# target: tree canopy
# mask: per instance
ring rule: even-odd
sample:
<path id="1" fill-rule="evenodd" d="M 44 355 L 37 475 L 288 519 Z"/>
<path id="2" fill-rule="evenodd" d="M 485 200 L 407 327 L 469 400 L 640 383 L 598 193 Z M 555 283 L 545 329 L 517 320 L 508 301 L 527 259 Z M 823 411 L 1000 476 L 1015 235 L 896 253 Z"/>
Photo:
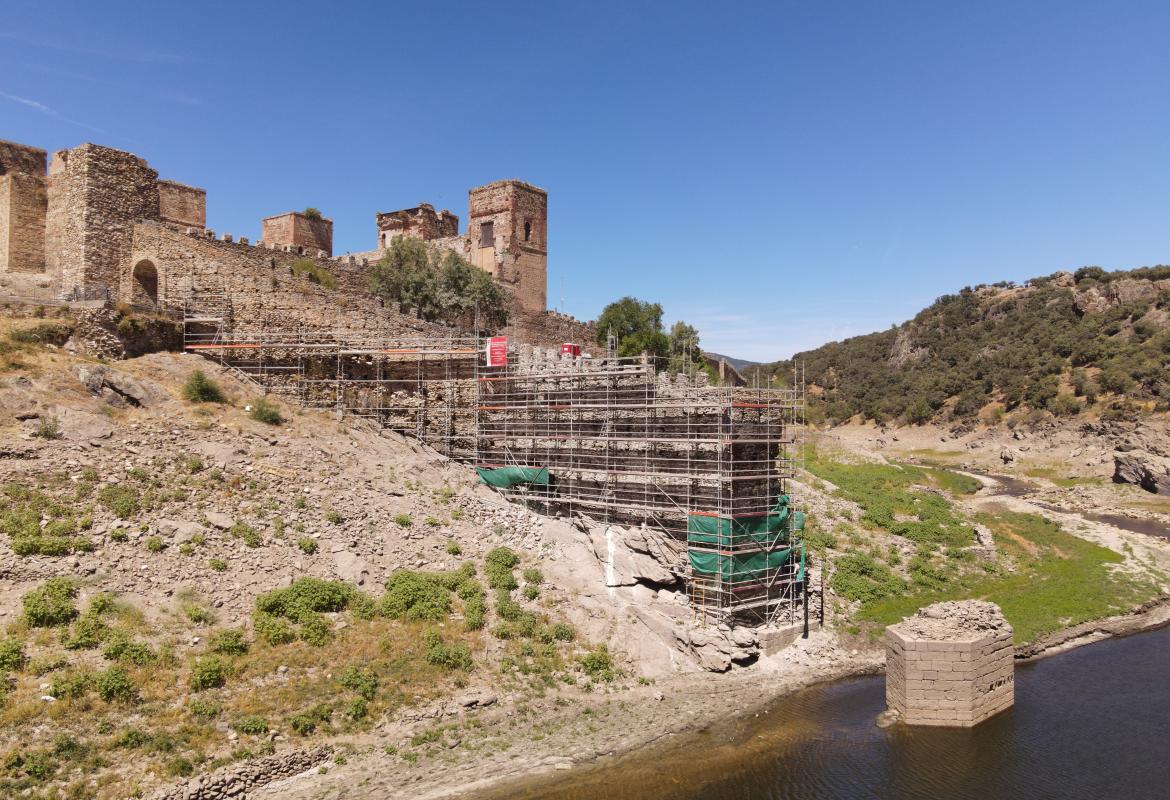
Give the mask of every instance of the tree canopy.
<path id="1" fill-rule="evenodd" d="M 440 319 L 468 326 L 474 325 L 475 311 L 478 303 L 480 327 L 487 330 L 497 329 L 507 324 L 508 293 L 486 272 L 475 267 L 455 252 L 431 250 L 422 240 L 406 237 L 396 237 L 381 260 L 372 267 L 369 280 L 371 292 L 397 303 L 403 311 L 412 311 L 422 318 L 431 321 Z"/>
<path id="2" fill-rule="evenodd" d="M 663 310 L 661 305 L 627 296 L 606 306 L 597 320 L 597 342 L 606 345 L 608 336 L 611 332 L 618 337 L 618 356 L 623 357 L 635 357 L 645 352 L 655 357 L 666 358 L 670 350 L 670 342 L 664 331 L 662 319 Z"/>

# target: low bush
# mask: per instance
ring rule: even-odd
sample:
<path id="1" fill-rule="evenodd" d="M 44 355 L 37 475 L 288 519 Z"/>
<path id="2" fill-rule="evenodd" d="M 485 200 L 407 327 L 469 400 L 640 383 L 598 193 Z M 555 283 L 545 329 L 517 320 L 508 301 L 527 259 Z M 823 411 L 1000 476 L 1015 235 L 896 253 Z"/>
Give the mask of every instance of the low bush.
<path id="1" fill-rule="evenodd" d="M 30 627 L 53 627 L 67 624 L 78 615 L 73 601 L 77 593 L 76 585 L 69 579 L 62 576 L 50 579 L 39 587 L 26 594 L 22 599 L 25 619 Z"/>
<path id="2" fill-rule="evenodd" d="M 108 634 L 102 652 L 104 659 L 141 666 L 153 663 L 157 660 L 157 654 L 146 644 L 134 641 L 126 632 L 119 630 L 113 630 Z"/>
<path id="3" fill-rule="evenodd" d="M 26 661 L 23 642 L 15 638 L 0 639 L 0 673 L 19 671 L 25 665 Z"/>
<path id="4" fill-rule="evenodd" d="M 413 523 L 410 515 L 401 513 L 394 515 L 393 519 L 394 523 L 401 527 L 411 527 Z"/>
<path id="5" fill-rule="evenodd" d="M 35 434 L 37 437 L 48 440 L 55 440 L 61 438 L 60 424 L 56 418 L 49 416 L 45 416 L 40 418 Z"/>
<path id="6" fill-rule="evenodd" d="M 350 664 L 341 675 L 339 681 L 342 686 L 353 691 L 366 700 L 373 700 L 376 695 L 378 684 L 377 677 L 370 668 L 356 664 Z"/>
<path id="7" fill-rule="evenodd" d="M 485 558 L 485 573 L 490 587 L 494 589 L 502 589 L 508 591 L 517 588 L 518 584 L 513 574 L 513 569 L 519 562 L 519 558 L 515 552 L 505 547 L 497 547 L 490 551 Z"/>
<path id="8" fill-rule="evenodd" d="M 452 540 L 447 543 L 446 548 L 446 552 L 451 555 L 457 556 L 462 554 L 462 549 L 458 542 Z"/>
<path id="9" fill-rule="evenodd" d="M 253 626 L 257 636 L 270 645 L 277 645 L 286 644 L 296 639 L 296 633 L 292 626 L 285 620 L 266 613 L 257 612 L 253 616 Z"/>
<path id="10" fill-rule="evenodd" d="M 319 614 L 313 614 L 302 618 L 299 635 L 302 640 L 314 647 L 322 647 L 329 643 L 333 637 L 332 627 L 327 619 Z"/>
<path id="11" fill-rule="evenodd" d="M 297 541 L 298 548 L 304 553 L 310 555 L 315 554 L 318 549 L 318 543 L 314 539 L 307 537 L 302 537 Z"/>
<path id="12" fill-rule="evenodd" d="M 220 558 L 210 558 L 208 564 L 209 568 L 217 572 L 223 572 L 227 570 L 227 564 L 225 560 Z"/>
<path id="13" fill-rule="evenodd" d="M 113 666 L 94 675 L 94 687 L 103 701 L 107 702 L 128 703 L 135 701 L 138 695 L 135 686 L 123 668 L 119 666 Z"/>
<path id="14" fill-rule="evenodd" d="M 266 424 L 275 426 L 281 424 L 285 421 L 278 408 L 273 404 L 264 398 L 258 398 L 253 402 L 250 417 L 254 420 Z"/>
<path id="15" fill-rule="evenodd" d="M 64 646 L 68 649 L 95 649 L 103 642 L 109 632 L 109 628 L 101 619 L 99 614 L 90 610 L 78 618 L 71 627 L 67 636 L 64 641 Z"/>
<path id="16" fill-rule="evenodd" d="M 241 655 L 247 652 L 248 644 L 242 631 L 238 629 L 226 629 L 215 632 L 210 638 L 209 649 L 214 653 L 232 656 Z"/>
<path id="17" fill-rule="evenodd" d="M 99 502 L 120 519 L 129 519 L 138 513 L 140 506 L 139 493 L 131 487 L 120 484 L 111 484 L 102 487 L 98 495 Z"/>
<path id="18" fill-rule="evenodd" d="M 145 542 L 145 548 L 152 553 L 158 553 L 166 549 L 166 545 L 160 537 L 156 536 L 149 536 Z"/>
<path id="19" fill-rule="evenodd" d="M 243 540 L 246 546 L 253 548 L 259 547 L 262 543 L 262 538 L 259 532 L 246 523 L 242 522 L 236 522 L 229 531 L 233 538 L 238 538 Z"/>
<path id="20" fill-rule="evenodd" d="M 453 670 L 470 671 L 474 665 L 469 646 L 462 644 L 450 644 L 444 643 L 438 631 L 432 629 L 424 632 L 424 643 L 426 647 L 425 659 L 428 663 L 445 667 Z"/>
<path id="21" fill-rule="evenodd" d="M 330 722 L 332 717 L 332 708 L 325 704 L 319 704 L 307 711 L 293 716 L 289 721 L 290 727 L 297 733 L 301 735 L 309 735 L 315 731 L 319 723 L 326 724 Z"/>
<path id="22" fill-rule="evenodd" d="M 448 616 L 451 611 L 450 589 L 432 574 L 407 570 L 396 570 L 386 584 L 386 592 L 381 599 L 380 610 L 385 616 L 395 619 L 405 619 L 413 621 L 438 621 Z"/>
<path id="23" fill-rule="evenodd" d="M 215 654 L 201 659 L 193 666 L 189 682 L 192 690 L 197 692 L 212 688 L 218 688 L 224 686 L 231 673 L 230 665 Z"/>
<path id="24" fill-rule="evenodd" d="M 232 729 L 240 733 L 248 735 L 262 735 L 267 733 L 269 729 L 268 721 L 259 715 L 249 715 L 240 718 L 231 724 Z"/>
<path id="25" fill-rule="evenodd" d="M 611 656 L 606 646 L 602 644 L 580 657 L 579 662 L 584 672 L 595 680 L 610 681 L 616 677 L 617 673 Z"/>
<path id="26" fill-rule="evenodd" d="M 226 399 L 222 391 L 215 381 L 206 376 L 202 371 L 197 369 L 191 373 L 183 387 L 183 398 L 192 403 L 202 403 L 206 402 L 217 403 L 225 403 Z"/>
<path id="27" fill-rule="evenodd" d="M 481 584 L 477 581 L 469 578 L 459 585 L 456 591 L 463 603 L 464 619 L 466 627 L 470 630 L 478 630 L 484 627 L 487 609 L 485 592 Z"/>
<path id="28" fill-rule="evenodd" d="M 861 553 L 849 553 L 835 560 L 831 585 L 834 592 L 850 600 L 866 603 L 901 594 L 906 590 L 905 582 L 894 573 L 885 565 L 874 560 L 871 556 Z"/>

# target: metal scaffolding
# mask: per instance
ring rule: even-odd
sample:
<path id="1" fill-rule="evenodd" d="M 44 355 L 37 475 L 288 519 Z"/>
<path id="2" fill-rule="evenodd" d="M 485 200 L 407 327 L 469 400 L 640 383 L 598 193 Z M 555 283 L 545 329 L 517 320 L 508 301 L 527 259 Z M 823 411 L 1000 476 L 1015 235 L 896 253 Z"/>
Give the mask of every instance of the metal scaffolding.
<path id="1" fill-rule="evenodd" d="M 785 389 L 707 386 L 691 377 L 660 372 L 648 360 L 574 357 L 524 346 L 510 345 L 504 365 L 484 366 L 484 340 L 473 338 L 389 339 L 354 330 L 272 330 L 253 324 L 237 334 L 226 296 L 189 298 L 184 315 L 184 349 L 213 359 L 261 388 L 309 408 L 326 408 L 375 420 L 384 427 L 412 436 L 450 457 L 474 463 L 484 476 L 515 469 L 517 479 L 494 483 L 511 499 L 549 511 L 584 516 L 594 521 L 653 528 L 671 545 L 695 611 L 711 619 L 793 623 L 804 592 L 804 551 L 799 539 L 802 517 L 789 494 L 797 468 L 797 433 L 803 425 L 804 391 L 800 381 Z"/>

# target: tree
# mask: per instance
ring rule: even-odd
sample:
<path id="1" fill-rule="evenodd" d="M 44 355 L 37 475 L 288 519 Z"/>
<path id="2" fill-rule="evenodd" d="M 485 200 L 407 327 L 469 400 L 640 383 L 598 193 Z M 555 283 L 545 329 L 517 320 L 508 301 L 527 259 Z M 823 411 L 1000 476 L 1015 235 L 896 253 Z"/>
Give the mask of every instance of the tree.
<path id="1" fill-rule="evenodd" d="M 669 352 L 668 371 L 675 372 L 690 372 L 696 367 L 701 367 L 705 364 L 699 344 L 698 330 L 681 320 L 673 324 L 669 333 Z"/>
<path id="2" fill-rule="evenodd" d="M 403 310 L 412 310 L 420 317 L 427 320 L 443 319 L 469 327 L 473 324 L 478 305 L 480 326 L 486 329 L 496 329 L 507 324 L 508 293 L 487 273 L 473 266 L 453 251 L 432 252 L 422 240 L 406 237 L 396 237 L 382 259 L 373 266 L 369 280 L 371 292 L 399 304 Z"/>
<path id="3" fill-rule="evenodd" d="M 623 357 L 634 357 L 646 352 L 655 357 L 666 358 L 670 351 L 670 342 L 663 329 L 661 305 L 627 296 L 606 306 L 597 320 L 597 340 L 599 344 L 606 344 L 608 335 L 612 331 L 618 338 L 618 356 Z"/>

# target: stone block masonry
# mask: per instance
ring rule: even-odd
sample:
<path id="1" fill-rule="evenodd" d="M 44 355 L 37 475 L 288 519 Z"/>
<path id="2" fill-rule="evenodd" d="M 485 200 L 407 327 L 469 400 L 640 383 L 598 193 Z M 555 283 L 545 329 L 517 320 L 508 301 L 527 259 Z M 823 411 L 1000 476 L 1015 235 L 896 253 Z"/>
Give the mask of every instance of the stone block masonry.
<path id="1" fill-rule="evenodd" d="M 921 610 L 916 615 L 886 629 L 887 662 L 886 669 L 886 695 L 888 709 L 906 724 L 960 727 L 971 727 L 1010 707 L 1014 701 L 1014 662 L 1013 631 L 998 607 L 991 603 L 970 600 L 938 603 Z"/>
<path id="2" fill-rule="evenodd" d="M 206 228 L 206 190 L 167 180 L 159 180 L 158 185 L 160 208 L 160 220 L 186 227 Z"/>
<path id="3" fill-rule="evenodd" d="M 316 216 L 309 216 L 301 212 L 289 212 L 284 214 L 269 217 L 262 220 L 262 237 L 263 241 L 279 245 L 299 248 L 299 252 L 324 252 L 327 256 L 332 256 L 332 242 L 333 224 L 331 220 Z"/>

